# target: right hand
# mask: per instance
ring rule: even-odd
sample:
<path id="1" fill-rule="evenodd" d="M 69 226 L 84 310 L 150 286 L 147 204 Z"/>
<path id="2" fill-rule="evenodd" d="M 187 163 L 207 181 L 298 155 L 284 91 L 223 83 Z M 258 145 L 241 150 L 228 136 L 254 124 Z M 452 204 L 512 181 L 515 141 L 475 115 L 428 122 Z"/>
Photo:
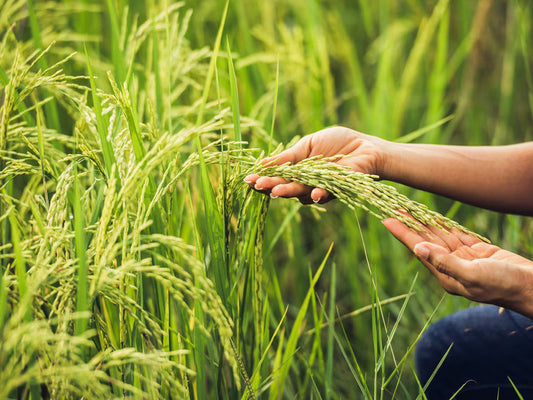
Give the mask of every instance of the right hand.
<path id="1" fill-rule="evenodd" d="M 344 127 L 330 127 L 304 137 L 293 146 L 277 155 L 262 159 L 263 164 L 271 163 L 276 166 L 289 162 L 293 164 L 310 157 L 321 155 L 325 157 L 344 155 L 336 163 L 347 166 L 354 171 L 378 175 L 383 171 L 385 160 L 385 149 L 388 142 L 382 139 L 364 134 Z M 245 181 L 253 189 L 265 194 L 270 194 L 272 198 L 281 197 L 297 197 L 303 204 L 318 203 L 325 203 L 334 197 L 323 188 L 315 188 L 280 177 L 262 177 L 256 174 L 246 176 Z"/>
<path id="2" fill-rule="evenodd" d="M 461 296 L 474 301 L 492 304 L 508 308 L 527 316 L 533 319 L 533 261 L 511 252 L 481 241 L 480 239 L 454 228 L 450 230 L 427 226 L 418 231 L 411 229 L 397 219 L 389 218 L 383 221 L 386 228 L 419 258 L 424 265 L 432 272 L 446 291 L 452 294 Z"/>

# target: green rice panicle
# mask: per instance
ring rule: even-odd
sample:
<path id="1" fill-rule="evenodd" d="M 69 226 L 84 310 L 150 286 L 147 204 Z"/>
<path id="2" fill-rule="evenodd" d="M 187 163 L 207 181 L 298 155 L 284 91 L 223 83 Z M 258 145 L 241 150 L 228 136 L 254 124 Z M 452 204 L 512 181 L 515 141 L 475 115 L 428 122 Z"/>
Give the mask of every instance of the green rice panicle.
<path id="1" fill-rule="evenodd" d="M 281 177 L 310 186 L 322 188 L 328 191 L 353 210 L 362 209 L 380 219 L 395 218 L 414 230 L 421 231 L 425 225 L 449 230 L 455 228 L 465 233 L 470 234 L 486 242 L 491 242 L 486 238 L 435 211 L 431 210 L 425 205 L 417 202 L 398 192 L 396 188 L 378 180 L 379 176 L 350 170 L 349 168 L 336 163 L 342 156 L 325 157 L 321 156 L 314 156 L 301 161 L 295 164 L 287 163 L 275 165 L 275 160 L 264 165 L 258 162 L 254 163 L 249 172 L 257 173 L 263 176 L 274 176 Z"/>

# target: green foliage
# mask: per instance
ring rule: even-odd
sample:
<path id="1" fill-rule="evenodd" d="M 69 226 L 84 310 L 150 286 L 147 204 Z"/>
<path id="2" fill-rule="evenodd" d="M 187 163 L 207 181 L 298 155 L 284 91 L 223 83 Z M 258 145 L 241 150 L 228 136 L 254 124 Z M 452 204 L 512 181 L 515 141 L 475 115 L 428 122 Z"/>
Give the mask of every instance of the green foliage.
<path id="1" fill-rule="evenodd" d="M 0 379 L 0 398 L 158 398 L 230 399 L 241 398 L 417 398 L 422 388 L 412 372 L 411 352 L 429 321 L 468 302 L 443 295 L 438 286 L 376 220 L 336 202 L 323 208 L 267 198 L 251 192 L 242 181 L 252 159 L 328 124 L 343 124 L 390 140 L 469 144 L 503 144 L 530 138 L 533 118 L 531 27 L 533 9 L 528 2 L 369 1 L 184 1 L 32 1 L 0 0 Z M 515 251 L 531 254 L 531 224 L 519 217 L 507 217 L 454 204 L 444 199 L 399 187 L 403 193 Z"/>

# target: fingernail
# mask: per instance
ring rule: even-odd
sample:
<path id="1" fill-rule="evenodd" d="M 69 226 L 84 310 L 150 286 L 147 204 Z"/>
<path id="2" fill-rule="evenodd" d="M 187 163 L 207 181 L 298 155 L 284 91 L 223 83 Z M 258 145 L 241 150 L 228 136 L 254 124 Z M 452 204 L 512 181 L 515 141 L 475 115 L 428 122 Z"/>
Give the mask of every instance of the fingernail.
<path id="1" fill-rule="evenodd" d="M 280 196 L 276 196 L 271 193 L 270 192 L 270 197 L 273 199 L 275 199 L 279 197 Z"/>
<path id="2" fill-rule="evenodd" d="M 319 203 L 322 199 L 322 197 L 319 197 L 319 198 L 315 200 L 316 199 L 312 199 L 314 203 Z"/>
<path id="3" fill-rule="evenodd" d="M 255 190 L 264 190 L 264 188 L 256 184 L 255 187 L 254 185 Z"/>
<path id="4" fill-rule="evenodd" d="M 244 178 L 244 182 L 248 184 L 251 184 L 252 182 L 252 181 L 248 176 Z"/>
<path id="5" fill-rule="evenodd" d="M 427 247 L 423 245 L 416 245 L 414 249 L 414 252 L 416 256 L 423 259 L 427 259 L 430 253 L 430 249 Z"/>

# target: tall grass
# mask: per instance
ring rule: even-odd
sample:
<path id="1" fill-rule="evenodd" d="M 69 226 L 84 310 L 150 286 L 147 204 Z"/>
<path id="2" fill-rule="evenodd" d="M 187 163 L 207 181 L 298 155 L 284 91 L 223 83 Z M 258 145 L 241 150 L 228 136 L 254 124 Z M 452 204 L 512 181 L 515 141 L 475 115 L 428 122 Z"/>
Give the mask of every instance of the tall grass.
<path id="1" fill-rule="evenodd" d="M 337 204 L 310 208 L 291 201 L 273 201 L 248 190 L 242 181 L 252 160 L 311 131 L 337 122 L 390 140 L 464 144 L 507 143 L 530 138 L 533 115 L 531 32 L 532 7 L 526 2 L 393 2 L 359 2 L 277 1 L 127 2 L 116 0 L 93 2 L 29 2 L 6 0 L 0 3 L 0 300 L 0 398 L 222 398 L 416 398 L 422 396 L 410 357 L 417 339 L 431 320 L 468 302 L 445 296 L 428 274 L 368 214 Z M 402 192 L 517 252 L 531 253 L 529 221 L 476 210 L 443 199 L 401 188 Z"/>

